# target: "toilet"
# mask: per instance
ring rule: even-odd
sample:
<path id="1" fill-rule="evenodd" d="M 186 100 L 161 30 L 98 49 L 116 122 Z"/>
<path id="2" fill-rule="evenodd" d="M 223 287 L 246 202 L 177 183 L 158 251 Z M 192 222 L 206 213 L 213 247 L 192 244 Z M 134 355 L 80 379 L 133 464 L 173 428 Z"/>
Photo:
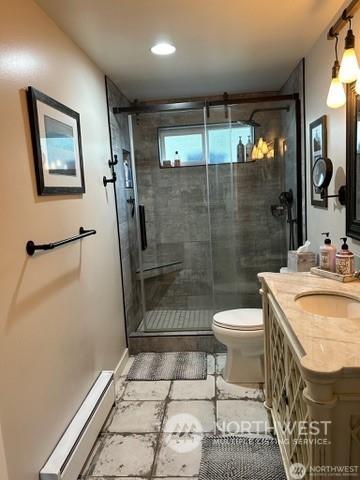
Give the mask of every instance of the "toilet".
<path id="1" fill-rule="evenodd" d="M 226 364 L 223 373 L 223 377 L 226 382 L 233 383 L 264 383 L 264 331 L 262 309 L 248 308 L 223 311 L 216 313 L 213 318 L 212 330 L 216 339 L 227 347 L 227 353 Z"/>

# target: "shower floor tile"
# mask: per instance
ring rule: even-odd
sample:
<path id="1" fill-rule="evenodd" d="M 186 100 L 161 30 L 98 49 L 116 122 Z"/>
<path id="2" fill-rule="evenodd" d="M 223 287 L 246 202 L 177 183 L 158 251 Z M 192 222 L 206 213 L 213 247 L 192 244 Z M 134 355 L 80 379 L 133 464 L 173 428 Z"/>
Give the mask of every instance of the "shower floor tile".
<path id="1" fill-rule="evenodd" d="M 145 322 L 142 321 L 137 331 L 169 331 L 204 330 L 208 331 L 211 330 L 213 316 L 215 312 L 212 310 L 202 310 L 151 310 L 146 312 L 145 317 Z"/>

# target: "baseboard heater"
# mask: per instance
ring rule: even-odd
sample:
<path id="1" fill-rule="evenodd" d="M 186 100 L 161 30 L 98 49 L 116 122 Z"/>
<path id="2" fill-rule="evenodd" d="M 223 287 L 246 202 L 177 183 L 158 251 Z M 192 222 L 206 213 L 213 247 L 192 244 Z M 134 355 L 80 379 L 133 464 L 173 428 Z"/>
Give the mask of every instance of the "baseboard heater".
<path id="1" fill-rule="evenodd" d="M 77 480 L 78 477 L 92 449 L 100 431 L 115 401 L 115 389 L 113 371 L 103 371 L 99 376 L 63 435 L 44 466 L 40 472 L 40 480 Z"/>

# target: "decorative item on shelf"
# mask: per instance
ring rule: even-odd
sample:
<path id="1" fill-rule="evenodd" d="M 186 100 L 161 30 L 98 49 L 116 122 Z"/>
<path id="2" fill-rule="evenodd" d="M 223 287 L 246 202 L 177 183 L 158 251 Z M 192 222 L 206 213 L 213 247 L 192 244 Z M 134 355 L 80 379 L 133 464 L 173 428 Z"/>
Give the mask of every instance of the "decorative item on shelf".
<path id="1" fill-rule="evenodd" d="M 338 53 L 337 49 L 338 43 L 338 34 L 334 34 L 335 42 L 335 59 L 334 64 L 332 70 L 332 78 L 327 98 L 327 106 L 335 109 L 343 106 L 346 102 L 346 97 L 344 87 L 339 78 L 339 71 L 340 65 L 338 59 Z"/>
<path id="2" fill-rule="evenodd" d="M 30 86 L 27 93 L 28 106 L 34 156 L 38 195 L 51 195 L 80 194 L 85 192 L 85 187 L 81 141 L 80 115 L 68 107 Z"/>
<path id="3" fill-rule="evenodd" d="M 164 160 L 162 166 L 164 168 L 171 168 L 172 164 L 171 166 L 171 161 L 169 160 Z"/>
<path id="4" fill-rule="evenodd" d="M 341 62 L 340 67 L 339 74 L 339 78 L 342 83 L 352 83 L 357 80 L 359 73 L 359 66 L 355 50 L 355 37 L 352 30 L 351 25 L 352 16 L 346 16 L 345 20 L 349 22 L 349 28 L 345 40 L 345 48 Z"/>

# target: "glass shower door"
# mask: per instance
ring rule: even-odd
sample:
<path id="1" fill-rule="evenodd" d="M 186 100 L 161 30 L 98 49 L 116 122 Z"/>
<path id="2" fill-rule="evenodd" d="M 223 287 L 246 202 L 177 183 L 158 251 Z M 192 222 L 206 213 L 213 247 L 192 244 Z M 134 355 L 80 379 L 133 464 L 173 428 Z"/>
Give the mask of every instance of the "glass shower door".
<path id="1" fill-rule="evenodd" d="M 139 330 L 147 332 L 162 331 L 197 331 L 210 329 L 213 315 L 213 299 L 212 274 L 206 156 L 206 140 L 202 109 L 200 110 L 152 113 L 142 114 L 133 119 L 134 166 L 136 171 L 137 185 L 137 204 L 144 207 L 147 245 L 142 248 L 139 274 L 143 286 L 144 308 L 144 317 Z"/>
<path id="2" fill-rule="evenodd" d="M 214 288 L 214 307 L 216 311 L 238 308 L 246 308 L 261 307 L 257 274 L 262 271 L 278 271 L 285 261 L 286 247 L 285 218 L 274 218 L 271 213 L 271 205 L 279 202 L 278 198 L 284 187 L 283 160 L 277 153 L 274 158 L 270 151 L 281 135 L 281 115 L 265 115 L 261 125 L 249 121 L 254 110 L 260 108 L 259 104 L 242 104 L 233 106 L 212 108 L 206 124 L 209 147 L 208 176 L 209 188 L 209 211 L 210 219 Z M 220 139 L 211 131 L 213 122 L 222 122 L 229 134 Z M 254 159 L 254 144 L 259 145 L 259 140 L 265 143 L 261 158 Z M 223 153 L 215 156 L 214 150 Z"/>

